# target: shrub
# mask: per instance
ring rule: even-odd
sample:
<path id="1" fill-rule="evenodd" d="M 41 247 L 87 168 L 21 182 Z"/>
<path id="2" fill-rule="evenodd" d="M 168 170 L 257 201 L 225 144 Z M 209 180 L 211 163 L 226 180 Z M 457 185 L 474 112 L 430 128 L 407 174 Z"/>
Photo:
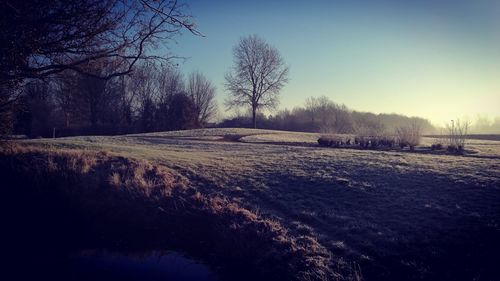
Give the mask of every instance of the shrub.
<path id="1" fill-rule="evenodd" d="M 322 136 L 317 140 L 319 145 L 322 146 L 331 146 L 331 138 L 326 136 Z"/>
<path id="2" fill-rule="evenodd" d="M 359 147 L 364 148 L 368 147 L 369 142 L 367 138 L 363 136 L 356 136 L 354 140 L 354 142 L 355 144 L 361 146 Z"/>
<path id="3" fill-rule="evenodd" d="M 441 150 L 443 149 L 443 145 L 440 143 L 436 143 L 431 145 L 431 150 Z"/>
<path id="4" fill-rule="evenodd" d="M 327 135 L 322 135 L 318 140 L 319 145 L 324 146 L 343 147 L 352 145 L 352 142 L 351 137 L 347 136 Z"/>
<path id="5" fill-rule="evenodd" d="M 413 151 L 418 144 L 420 144 L 421 138 L 421 131 L 422 133 L 421 125 L 416 122 L 412 122 L 408 124 L 408 125 L 397 128 L 396 131 L 397 139 L 400 146 L 402 148 L 409 146 L 411 151 Z"/>
<path id="6" fill-rule="evenodd" d="M 379 139 L 381 140 L 379 141 L 381 146 L 385 146 L 390 148 L 394 146 L 395 142 L 395 141 L 394 137 L 390 136 L 385 136 Z"/>
<path id="7" fill-rule="evenodd" d="M 467 139 L 467 135 L 470 125 L 470 121 L 461 122 L 458 118 L 457 121 L 451 120 L 451 123 L 447 124 L 448 136 L 447 143 L 448 141 L 448 146 L 447 150 L 452 153 L 460 153 L 460 154 L 464 153 Z"/>

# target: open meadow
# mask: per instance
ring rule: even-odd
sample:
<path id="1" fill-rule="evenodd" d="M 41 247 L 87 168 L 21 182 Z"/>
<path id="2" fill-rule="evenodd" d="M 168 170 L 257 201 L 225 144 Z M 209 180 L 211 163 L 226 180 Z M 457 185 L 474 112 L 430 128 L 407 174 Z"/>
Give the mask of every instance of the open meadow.
<path id="1" fill-rule="evenodd" d="M 16 181 L 16 173 L 24 177 L 37 174 L 42 180 L 53 171 L 69 170 L 83 180 L 60 182 L 58 192 L 66 194 L 66 188 L 85 199 L 76 199 L 68 195 L 62 195 L 85 212 L 94 212 L 88 220 L 105 217 L 102 224 L 118 224 L 124 232 L 134 229 L 139 237 L 143 237 L 133 224 L 145 224 L 148 229 L 164 216 L 182 228 L 183 221 L 190 226 L 169 236 L 153 235 L 147 240 L 172 239 L 174 245 L 148 242 L 150 247 L 170 247 L 198 257 L 214 267 L 221 268 L 221 276 L 232 277 L 230 268 L 247 267 L 249 272 L 270 276 L 270 272 L 277 272 L 273 279 L 291 280 L 284 273 L 302 280 L 500 280 L 500 140 L 469 140 L 466 155 L 451 155 L 426 151 L 387 151 L 318 147 L 317 141 L 319 134 L 246 129 L 201 129 L 119 136 L 98 136 L 18 141 L 15 148 L 3 150 L 0 162 L 4 176 Z M 128 199 L 111 192 L 102 198 L 89 191 L 91 186 L 126 186 Z M 115 206 L 129 206 L 119 216 L 107 215 Z M 110 241 L 126 240 L 117 229 Z M 228 254 L 225 261 L 218 253 L 230 253 L 232 249 L 239 249 L 234 255 Z M 192 208 L 176 218 L 174 213 L 183 208 Z M 153 207 L 150 213 L 134 201 Z M 422 146 L 428 146 L 434 140 L 425 137 Z M 174 199 L 161 206 L 162 197 Z M 70 165 L 71 156 L 81 159 Z M 97 169 L 102 170 L 92 181 L 88 175 L 98 174 Z M 141 173 L 126 167 L 140 167 Z M 16 184 L 11 182 L 9 188 L 16 188 Z M 36 164 L 45 166 L 37 170 Z"/>
<path id="2" fill-rule="evenodd" d="M 0 222 L 3 246 L 0 280 L 110 281 L 500 281 L 500 4 L 500 0 L 345 1 L 341 0 L 318 1 L 60 0 L 0 0 Z"/>

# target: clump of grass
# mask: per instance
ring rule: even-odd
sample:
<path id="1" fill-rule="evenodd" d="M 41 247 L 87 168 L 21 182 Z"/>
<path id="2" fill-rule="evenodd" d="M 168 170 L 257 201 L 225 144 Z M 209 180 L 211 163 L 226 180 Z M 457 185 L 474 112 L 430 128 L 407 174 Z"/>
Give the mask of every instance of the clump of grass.
<path id="1" fill-rule="evenodd" d="M 113 186 L 118 187 L 122 185 L 122 183 L 121 178 L 119 173 L 115 172 L 114 172 L 110 175 L 109 180 L 109 182 L 111 186 Z"/>

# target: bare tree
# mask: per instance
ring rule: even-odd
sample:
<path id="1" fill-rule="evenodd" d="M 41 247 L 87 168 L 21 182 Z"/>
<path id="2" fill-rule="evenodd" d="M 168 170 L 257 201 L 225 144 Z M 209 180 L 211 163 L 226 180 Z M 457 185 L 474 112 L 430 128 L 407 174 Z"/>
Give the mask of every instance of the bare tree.
<path id="1" fill-rule="evenodd" d="M 172 102 L 174 95 L 180 94 L 184 94 L 185 85 L 183 76 L 179 69 L 170 66 L 168 67 L 164 67 L 159 70 L 157 74 L 156 79 L 158 90 L 158 99 L 157 103 L 158 107 L 158 111 L 156 117 L 157 129 L 162 130 L 167 130 L 171 129 L 170 123 L 172 123 L 171 117 L 172 117 L 171 111 Z"/>
<path id="2" fill-rule="evenodd" d="M 197 116 L 197 124 L 203 127 L 207 124 L 209 120 L 213 119 L 217 113 L 217 106 L 215 98 L 215 87 L 204 75 L 199 72 L 192 72 L 188 78 L 187 93 L 190 98 L 195 105 L 195 109 Z"/>
<path id="3" fill-rule="evenodd" d="M 336 104 L 328 98 L 323 96 L 317 98 L 313 98 L 315 101 L 316 109 L 315 109 L 320 132 L 325 133 L 336 133 L 335 122 L 336 122 L 335 117 L 335 110 Z"/>
<path id="4" fill-rule="evenodd" d="M 249 106 L 252 111 L 252 117 L 253 127 L 256 128 L 256 114 L 258 109 L 263 108 L 274 109 L 278 103 L 279 92 L 288 81 L 289 67 L 285 63 L 278 50 L 270 45 L 261 38 L 256 35 L 252 35 L 241 39 L 239 43 L 234 49 L 234 65 L 231 71 L 225 76 L 226 82 L 226 89 L 230 95 L 226 102 L 228 108 L 244 106 Z"/>
<path id="5" fill-rule="evenodd" d="M 78 1 L 58 0 L 47 1 L 39 0 L 25 0 L 21 1 L 5 0 L 0 2 L 0 112 L 12 109 L 12 105 L 19 97 L 19 87 L 29 79 L 43 79 L 68 69 L 102 79 L 108 79 L 129 73 L 137 62 L 143 60 L 154 60 L 168 64 L 173 56 L 166 54 L 152 54 L 152 50 L 170 41 L 183 30 L 187 30 L 196 35 L 200 35 L 191 16 L 185 13 L 185 5 L 175 0 L 82 0 Z M 110 57 L 117 62 L 117 67 L 104 72 L 93 72 L 86 68 L 88 63 Z"/>
<path id="6" fill-rule="evenodd" d="M 414 151 L 415 147 L 420 144 L 421 139 L 422 127 L 420 123 L 416 120 L 412 120 L 410 123 L 405 126 L 398 127 L 396 130 L 397 139 L 400 146 L 402 148 L 409 146 L 411 151 Z"/>
<path id="7" fill-rule="evenodd" d="M 464 121 L 458 120 L 451 120 L 451 123 L 446 125 L 448 133 L 448 151 L 452 152 L 461 153 L 465 152 L 465 146 L 467 141 L 469 128 L 471 123 L 469 120 Z"/>
<path id="8" fill-rule="evenodd" d="M 159 93 L 157 77 L 158 73 L 154 65 L 147 63 L 138 65 L 130 75 L 128 75 L 126 80 L 127 86 L 127 90 L 132 98 L 134 106 L 139 108 L 134 108 L 140 111 L 140 107 L 141 107 L 144 101 L 150 99 L 156 101 L 158 98 Z"/>
<path id="9" fill-rule="evenodd" d="M 317 118 L 319 105 L 318 104 L 318 99 L 315 97 L 308 97 L 305 102 L 305 109 L 307 113 L 311 119 L 312 126 L 315 127 L 316 125 L 315 123 Z"/>
<path id="10" fill-rule="evenodd" d="M 156 44 L 171 39 L 183 29 L 199 34 L 191 17 L 183 12 L 184 6 L 176 1 L 154 0 L 92 0 L 70 1 L 64 0 L 44 1 L 36 0 L 14 1 L 7 0 L 1 2 L 2 18 L 0 25 L 2 31 L 0 37 L 1 45 L 1 82 L 30 78 L 40 78 L 69 69 L 104 78 L 108 78 L 130 72 L 133 66 L 138 60 L 151 59 L 169 60 L 168 58 L 147 54 Z M 89 62 L 103 58 L 113 58 L 120 61 L 119 72 L 93 73 L 82 67 Z"/>
<path id="11" fill-rule="evenodd" d="M 64 128 L 68 128 L 75 125 L 74 120 L 78 114 L 77 109 L 77 105 L 75 99 L 78 95 L 77 93 L 79 89 L 77 87 L 78 78 L 78 74 L 74 72 L 66 72 L 59 74 L 57 78 L 53 80 L 54 88 L 54 96 L 55 102 L 61 113 L 61 123 Z"/>
<path id="12" fill-rule="evenodd" d="M 311 119 L 313 130 L 318 130 L 323 133 L 347 133 L 353 130 L 353 126 L 354 126 L 352 118 L 348 108 L 344 105 L 339 105 L 332 101 L 328 97 L 322 96 L 320 97 L 310 97 L 306 99 L 305 106 L 305 110 Z"/>
<path id="13" fill-rule="evenodd" d="M 77 87 L 79 90 L 77 94 L 79 99 L 78 103 L 81 108 L 83 115 L 85 115 L 93 131 L 97 129 L 97 128 L 101 113 L 105 105 L 105 101 L 104 96 L 106 92 L 108 81 L 96 78 L 91 76 L 86 75 L 82 75 L 78 77 Z"/>
<path id="14" fill-rule="evenodd" d="M 151 131 L 156 127 L 155 120 L 155 113 L 157 104 L 160 97 L 158 76 L 160 75 L 153 63 L 144 63 L 137 66 L 131 74 L 126 78 L 127 87 L 127 91 L 132 103 L 132 111 L 137 118 L 138 116 L 139 125 L 140 129 L 146 131 Z"/>
<path id="15" fill-rule="evenodd" d="M 170 66 L 164 66 L 159 69 L 156 76 L 158 91 L 158 101 L 160 105 L 163 104 L 168 103 L 168 101 L 173 95 L 184 92 L 185 88 L 184 76 L 179 70 L 178 68 Z"/>

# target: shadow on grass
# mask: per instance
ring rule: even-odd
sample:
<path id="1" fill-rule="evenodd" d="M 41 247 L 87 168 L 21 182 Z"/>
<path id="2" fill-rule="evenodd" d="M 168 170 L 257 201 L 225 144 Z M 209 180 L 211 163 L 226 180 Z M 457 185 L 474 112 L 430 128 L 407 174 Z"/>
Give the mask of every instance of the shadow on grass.
<path id="1" fill-rule="evenodd" d="M 305 176 L 293 176 L 289 174 L 269 173 L 264 181 L 269 183 L 266 189 L 253 191 L 251 195 L 260 205 L 271 209 L 271 213 L 279 214 L 283 222 L 293 222 L 298 226 L 295 230 L 299 232 L 306 228 L 308 233 L 314 233 L 320 237 L 319 242 L 333 252 L 358 263 L 366 280 L 500 280 L 500 269 L 497 263 L 500 250 L 500 190 L 495 187 L 477 187 L 453 181 L 446 177 L 424 171 L 401 173 L 396 170 L 375 171 L 361 168 L 357 172 L 345 176 L 322 179 Z"/>
<path id="2" fill-rule="evenodd" d="M 32 274 L 27 266 L 58 252 L 64 254 L 69 251 L 92 248 L 154 250 L 168 249 L 182 251 L 220 269 L 218 273 L 225 279 L 256 280 L 350 280 L 350 269 L 337 267 L 338 271 L 333 271 L 329 253 L 312 238 L 292 236 L 281 224 L 250 212 L 220 196 L 204 195 L 190 187 L 189 181 L 167 169 L 145 162 L 99 153 L 69 150 L 53 151 L 44 149 L 15 146 L 0 152 L 0 171 L 2 178 L 1 202 L 5 209 L 4 232 L 8 247 L 4 254 L 9 258 L 9 267 L 21 277 Z"/>

